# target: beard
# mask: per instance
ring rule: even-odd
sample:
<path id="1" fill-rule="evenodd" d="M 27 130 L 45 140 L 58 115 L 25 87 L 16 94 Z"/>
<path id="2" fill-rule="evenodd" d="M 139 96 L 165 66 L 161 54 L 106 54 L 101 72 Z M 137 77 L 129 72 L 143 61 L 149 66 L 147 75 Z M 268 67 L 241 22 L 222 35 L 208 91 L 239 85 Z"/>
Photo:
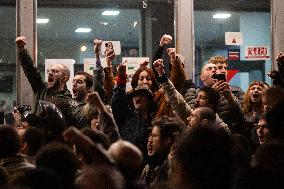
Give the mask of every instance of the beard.
<path id="1" fill-rule="evenodd" d="M 60 84 L 61 84 L 60 79 L 58 79 L 54 80 L 54 81 L 50 86 L 48 83 L 48 89 L 54 91 L 55 91 L 59 90 Z"/>

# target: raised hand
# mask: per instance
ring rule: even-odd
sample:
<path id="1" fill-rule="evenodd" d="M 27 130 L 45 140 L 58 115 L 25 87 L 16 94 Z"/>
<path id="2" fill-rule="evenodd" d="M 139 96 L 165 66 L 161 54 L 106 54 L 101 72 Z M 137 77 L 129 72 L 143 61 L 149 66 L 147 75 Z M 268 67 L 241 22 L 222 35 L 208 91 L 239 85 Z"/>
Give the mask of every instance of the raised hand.
<path id="1" fill-rule="evenodd" d="M 277 55 L 276 60 L 278 62 L 284 62 L 284 54 L 281 52 Z"/>
<path id="2" fill-rule="evenodd" d="M 106 58 L 107 66 L 110 67 L 112 62 L 115 58 L 116 56 L 113 49 L 112 49 L 106 52 Z"/>
<path id="3" fill-rule="evenodd" d="M 165 74 L 164 66 L 163 61 L 162 59 L 157 59 L 159 60 L 154 61 L 153 66 L 157 72 L 159 76 L 163 76 L 161 75 Z"/>
<path id="4" fill-rule="evenodd" d="M 140 62 L 140 67 L 147 67 L 149 63 L 149 61 L 147 60 L 143 60 L 145 61 Z"/>
<path id="5" fill-rule="evenodd" d="M 96 39 L 93 41 L 94 47 L 94 52 L 97 53 L 101 50 L 102 40 Z"/>
<path id="6" fill-rule="evenodd" d="M 176 49 L 174 48 L 168 48 L 167 50 L 168 56 L 171 58 L 169 59 L 175 60 L 176 58 Z"/>
<path id="7" fill-rule="evenodd" d="M 88 93 L 87 98 L 88 99 L 86 99 L 88 103 L 96 107 L 100 110 L 102 110 L 104 105 L 98 93 L 96 92 L 90 92 L 92 93 Z"/>
<path id="8" fill-rule="evenodd" d="M 17 37 L 15 41 L 17 46 L 19 50 L 24 50 L 25 46 L 27 42 L 26 43 L 26 38 L 24 36 L 20 36 L 18 37 Z"/>
<path id="9" fill-rule="evenodd" d="M 166 45 L 170 44 L 172 41 L 172 37 L 170 35 L 164 34 L 161 39 L 160 42 L 159 46 L 164 47 Z"/>
<path id="10" fill-rule="evenodd" d="M 117 72 L 118 74 L 122 74 L 122 75 L 126 74 L 126 63 L 128 62 L 126 62 L 119 64 L 117 67 Z"/>

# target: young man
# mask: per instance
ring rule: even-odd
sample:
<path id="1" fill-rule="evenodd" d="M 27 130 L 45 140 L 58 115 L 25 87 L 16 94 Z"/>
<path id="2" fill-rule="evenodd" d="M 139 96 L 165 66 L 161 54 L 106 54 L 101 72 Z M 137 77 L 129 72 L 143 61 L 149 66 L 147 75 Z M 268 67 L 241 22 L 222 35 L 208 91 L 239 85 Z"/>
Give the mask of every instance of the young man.
<path id="1" fill-rule="evenodd" d="M 210 58 L 208 62 L 209 63 L 215 64 L 217 67 L 217 74 L 225 74 L 225 77 L 227 81 L 228 71 L 228 60 L 223 56 L 214 56 Z M 236 86 L 230 86 L 232 92 L 238 99 L 240 104 L 242 104 L 245 92 L 244 94 L 244 92 L 240 87 Z"/>
<path id="2" fill-rule="evenodd" d="M 40 74 L 39 70 L 34 66 L 33 61 L 28 53 L 27 49 L 25 48 L 26 42 L 25 37 L 21 36 L 16 38 L 16 44 L 19 50 L 19 58 L 21 62 L 21 65 L 28 80 L 31 85 L 34 94 L 33 111 L 37 116 L 40 113 L 39 100 L 48 101 L 52 99 L 57 98 L 65 100 L 70 100 L 72 96 L 66 87 L 66 83 L 69 79 L 70 75 L 70 71 L 66 66 L 59 64 L 54 64 L 47 70 L 48 74 L 48 81 L 45 83 Z"/>
<path id="3" fill-rule="evenodd" d="M 231 131 L 237 133 L 241 133 L 242 131 L 243 114 L 240 108 L 240 105 L 237 100 L 235 96 L 233 95 L 227 82 L 222 81 L 218 81 L 212 77 L 215 73 L 216 75 L 217 67 L 213 64 L 208 63 L 202 68 L 202 72 L 200 78 L 204 83 L 205 87 L 213 89 L 218 92 L 221 97 L 218 101 L 219 105 L 219 108 L 215 110 L 223 121 L 229 126 Z M 175 89 L 170 80 L 168 80 L 165 74 L 163 63 L 162 59 L 155 61 L 154 66 L 159 74 L 159 78 L 157 80 L 163 88 L 167 97 L 166 98 L 177 115 L 184 121 L 186 120 L 192 110 L 196 105 L 197 94 L 199 94 L 199 89 L 192 88 L 188 90 L 184 97 Z"/>
<path id="4" fill-rule="evenodd" d="M 73 96 L 72 100 L 69 101 L 71 108 L 72 114 L 75 118 L 77 122 L 77 128 L 81 128 L 86 127 L 89 125 L 87 118 L 84 114 L 84 107 L 88 108 L 87 107 L 87 100 L 88 92 L 89 94 L 92 90 L 93 82 L 93 77 L 89 74 L 85 72 L 80 71 L 78 72 L 77 72 L 75 76 L 74 76 L 72 89 L 73 91 Z M 89 110 L 90 106 L 88 106 Z"/>
<path id="5" fill-rule="evenodd" d="M 215 126 L 216 118 L 216 113 L 211 109 L 207 107 L 199 107 L 192 111 L 189 117 L 188 118 L 188 123 L 189 127 L 194 128 L 192 127 L 203 126 Z"/>
<path id="6" fill-rule="evenodd" d="M 143 171 L 141 176 L 141 180 L 145 180 L 147 184 L 152 186 L 158 184 L 167 180 L 168 178 L 168 171 L 169 169 L 167 157 L 170 152 L 171 147 L 175 142 L 176 138 L 185 130 L 185 126 L 183 122 L 176 118 L 172 118 L 165 116 L 161 116 L 163 117 L 155 118 L 152 122 L 153 128 L 151 133 L 148 139 L 147 149 L 149 160 L 148 164 L 145 167 Z"/>

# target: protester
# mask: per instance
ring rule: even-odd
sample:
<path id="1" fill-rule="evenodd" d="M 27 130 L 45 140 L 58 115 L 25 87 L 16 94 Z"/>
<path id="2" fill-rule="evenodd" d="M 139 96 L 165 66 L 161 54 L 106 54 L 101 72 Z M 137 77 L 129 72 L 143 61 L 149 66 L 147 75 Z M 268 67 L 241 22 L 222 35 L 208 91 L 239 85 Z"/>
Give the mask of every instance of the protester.
<path id="1" fill-rule="evenodd" d="M 70 77 L 70 73 L 69 69 L 65 66 L 61 64 L 55 64 L 50 67 L 47 71 L 48 79 L 47 83 L 45 83 L 40 74 L 39 70 L 34 65 L 32 60 L 25 47 L 26 43 L 25 37 L 21 36 L 16 38 L 16 44 L 19 50 L 19 58 L 21 62 L 21 65 L 28 80 L 31 85 L 34 95 L 33 113 L 39 114 L 39 100 L 47 101 L 54 98 L 61 98 L 67 100 L 71 99 L 71 94 L 67 88 L 66 84 Z"/>

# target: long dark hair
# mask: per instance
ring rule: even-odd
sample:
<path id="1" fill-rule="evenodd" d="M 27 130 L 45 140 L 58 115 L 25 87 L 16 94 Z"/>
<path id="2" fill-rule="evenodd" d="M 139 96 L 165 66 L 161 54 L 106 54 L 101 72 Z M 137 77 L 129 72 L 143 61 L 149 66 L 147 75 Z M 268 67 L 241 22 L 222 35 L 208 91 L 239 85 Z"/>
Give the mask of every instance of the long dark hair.
<path id="1" fill-rule="evenodd" d="M 134 90 L 138 85 L 138 82 L 140 73 L 144 71 L 148 72 L 149 76 L 150 75 L 152 82 L 152 86 L 150 88 L 151 91 L 154 92 L 158 91 L 159 89 L 159 87 L 157 83 L 156 78 L 153 72 L 150 68 L 146 67 L 140 67 L 135 73 L 132 78 L 131 85 Z"/>

